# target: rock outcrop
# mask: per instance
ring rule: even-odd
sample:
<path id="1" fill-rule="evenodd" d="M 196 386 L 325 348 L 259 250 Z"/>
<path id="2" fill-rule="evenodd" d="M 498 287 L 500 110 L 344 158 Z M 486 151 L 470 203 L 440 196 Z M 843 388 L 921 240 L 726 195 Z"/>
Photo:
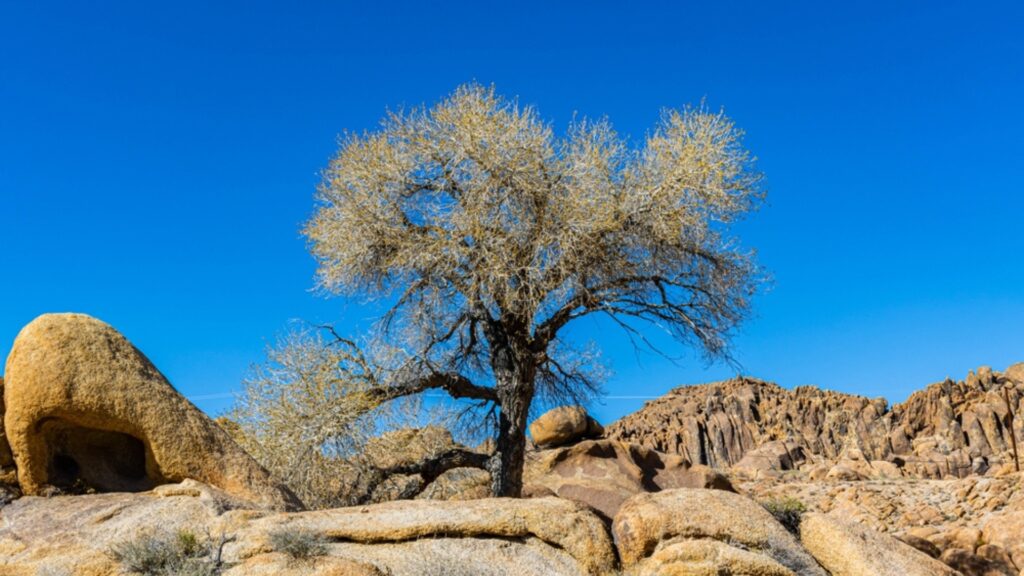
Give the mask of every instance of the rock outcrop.
<path id="1" fill-rule="evenodd" d="M 833 576 L 864 576 L 869 574 L 877 576 L 957 576 L 958 572 L 941 562 L 888 535 L 873 531 L 857 523 L 845 521 L 839 518 L 820 514 L 806 514 L 800 523 L 800 538 L 802 543 L 820 564 Z"/>
<path id="2" fill-rule="evenodd" d="M 265 506 L 280 509 L 301 508 L 301 503 L 286 489 L 277 483 L 217 425 L 179 394 L 141 352 L 111 326 L 83 314 L 46 314 L 29 323 L 17 336 L 6 364 L 4 428 L 17 469 L 18 482 L 25 494 L 42 494 L 52 487 L 68 491 L 140 491 L 190 478 L 204 482 Z"/>
<path id="3" fill-rule="evenodd" d="M 251 516 L 264 513 L 252 509 L 252 503 L 235 498 L 218 489 L 189 480 L 179 484 L 163 485 L 147 493 L 116 493 L 45 497 L 24 496 L 0 509 L 0 574 L 22 575 L 51 574 L 82 576 L 106 576 L 122 573 L 109 552 L 116 544 L 130 540 L 138 535 L 162 531 L 188 530 L 196 534 L 231 534 L 237 532 Z"/>
<path id="4" fill-rule="evenodd" d="M 615 551 L 604 524 L 589 509 L 573 502 L 556 498 L 522 499 L 491 498 L 482 500 L 457 502 L 433 501 L 403 501 L 348 508 L 273 515 L 255 520 L 236 535 L 237 541 L 225 546 L 225 555 L 243 564 L 269 551 L 268 535 L 278 530 L 297 530 L 321 536 L 331 542 L 331 555 L 372 564 L 396 576 L 439 573 L 454 565 L 467 574 L 532 574 L 611 575 L 616 567 Z"/>
<path id="5" fill-rule="evenodd" d="M 421 576 L 425 574 L 451 574 L 549 576 L 610 576 L 617 568 L 614 546 L 604 524 L 588 509 L 572 502 L 553 498 L 528 500 L 490 499 L 471 502 L 407 501 L 321 511 L 275 514 L 199 482 L 163 485 L 146 493 L 116 493 L 50 497 L 25 497 L 3 508 L 0 526 L 0 574 L 34 576 L 39 573 L 90 576 L 123 573 L 110 551 L 122 544 L 146 535 L 185 532 L 223 544 L 222 558 L 227 575 L 284 574 L 366 576 Z M 271 534 L 284 531 L 298 532 L 324 543 L 324 549 L 307 562 L 299 562 L 274 546 Z"/>
<path id="6" fill-rule="evenodd" d="M 546 492 L 586 504 L 609 520 L 617 514 L 623 502 L 636 494 L 678 488 L 701 488 L 734 490 L 725 476 L 705 466 L 691 466 L 689 462 L 679 456 L 663 454 L 640 446 L 609 440 L 587 440 L 571 446 L 542 451 L 528 455 L 524 478 L 527 492 L 535 494 Z"/>
<path id="7" fill-rule="evenodd" d="M 555 497 L 519 500 L 495 498 L 462 502 L 406 501 L 307 512 L 275 513 L 213 487 L 189 480 L 141 493 L 110 493 L 42 498 L 26 496 L 0 509 L 0 574 L 16 576 L 56 575 L 99 576 L 125 572 L 112 550 L 150 535 L 189 533 L 212 544 L 210 555 L 219 548 L 222 573 L 229 576 L 280 574 L 298 576 L 422 576 L 428 574 L 488 576 L 582 576 L 603 575 L 652 576 L 734 574 L 777 576 L 1014 575 L 1018 573 L 1010 551 L 1019 549 L 1020 518 L 997 511 L 984 529 L 966 528 L 946 531 L 940 546 L 916 535 L 927 554 L 858 522 L 843 519 L 844 512 L 804 514 L 798 540 L 752 499 L 731 492 L 684 488 L 634 496 L 625 502 L 613 522 L 614 541 L 600 518 L 583 505 Z M 318 548 L 310 557 L 299 557 L 275 542 L 282 532 L 317 541 Z"/>
<path id="8" fill-rule="evenodd" d="M 759 501 L 800 502 L 808 511 L 838 517 L 875 531 L 893 536 L 931 557 L 938 559 L 964 574 L 1017 575 L 1024 566 L 1024 494 L 1021 474 L 1010 474 L 997 477 L 972 476 L 961 479 L 952 478 L 939 480 L 898 479 L 818 482 L 786 479 L 743 480 L 736 483 L 740 491 Z"/>
<path id="9" fill-rule="evenodd" d="M 609 426 L 607 437 L 639 444 L 717 468 L 732 468 L 739 473 L 762 476 L 800 469 L 815 473 L 817 479 L 847 480 L 904 476 L 927 478 L 961 477 L 995 472 L 1009 464 L 1011 444 L 1006 397 L 1017 414 L 1024 408 L 1024 368 L 1017 364 L 1001 374 L 983 366 L 960 382 L 949 380 L 926 387 L 890 409 L 886 401 L 803 386 L 790 390 L 757 379 L 741 378 L 716 383 L 678 388 Z M 1024 439 L 1024 417 L 1014 421 L 1016 435 Z"/>
<path id="10" fill-rule="evenodd" d="M 790 573 L 802 576 L 827 576 L 793 536 L 775 520 L 769 512 L 752 500 L 731 492 L 699 489 L 677 489 L 634 496 L 623 505 L 613 524 L 613 533 L 623 567 L 636 569 L 644 573 L 674 573 L 745 574 L 743 566 L 762 565 L 765 574 Z M 675 572 L 654 572 L 651 564 L 662 565 L 666 561 L 676 562 Z M 711 563 L 715 569 L 699 572 L 690 563 L 705 565 Z"/>
<path id="11" fill-rule="evenodd" d="M 544 447 L 552 447 L 566 445 L 583 439 L 599 437 L 604 433 L 603 427 L 580 406 L 561 406 L 546 412 L 530 424 L 529 431 L 534 444 Z"/>

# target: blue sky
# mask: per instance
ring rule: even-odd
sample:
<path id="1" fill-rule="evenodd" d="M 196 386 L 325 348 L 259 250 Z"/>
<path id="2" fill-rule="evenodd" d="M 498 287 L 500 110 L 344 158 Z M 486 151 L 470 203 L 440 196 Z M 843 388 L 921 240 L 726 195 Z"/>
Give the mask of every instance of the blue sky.
<path id="1" fill-rule="evenodd" d="M 342 131 L 372 129 L 386 108 L 432 102 L 468 80 L 495 84 L 500 92 L 536 106 L 559 129 L 575 114 L 609 117 L 620 132 L 639 140 L 664 108 L 700 102 L 725 109 L 748 133 L 747 142 L 768 178 L 769 203 L 736 230 L 774 276 L 773 289 L 756 300 L 756 314 L 733 341 L 744 372 L 791 386 L 806 384 L 899 400 L 922 385 L 987 364 L 999 369 L 1024 358 L 1024 182 L 1021 135 L 1024 128 L 1024 12 L 1019 3 L 952 2 L 519 2 L 58 3 L 0 2 L 0 359 L 21 326 L 45 311 L 80 311 L 99 317 L 121 330 L 203 409 L 215 414 L 231 402 L 224 398 L 292 318 L 365 326 L 371 312 L 357 304 L 312 294 L 314 264 L 298 231 L 313 209 L 313 189 Z M 686 350 L 678 363 L 634 352 L 623 335 L 588 320 L 574 333 L 596 338 L 615 374 L 606 387 L 610 396 L 656 396 L 677 385 L 728 377 L 733 368 L 707 364 Z M 641 398 L 609 398 L 594 408 L 604 422 L 640 407 Z"/>

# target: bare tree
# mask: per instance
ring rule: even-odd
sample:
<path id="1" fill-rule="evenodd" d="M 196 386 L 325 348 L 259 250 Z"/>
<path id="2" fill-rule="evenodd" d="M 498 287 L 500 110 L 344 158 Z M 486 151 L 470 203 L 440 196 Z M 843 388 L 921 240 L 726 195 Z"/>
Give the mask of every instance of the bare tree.
<path id="1" fill-rule="evenodd" d="M 665 112 L 640 149 L 633 149 L 604 121 L 574 121 L 564 136 L 556 136 L 532 109 L 501 98 L 491 89 L 468 84 L 434 106 L 388 114 L 377 132 L 345 136 L 318 189 L 318 208 L 304 230 L 318 263 L 318 285 L 329 292 L 380 298 L 389 305 L 377 331 L 377 343 L 359 355 L 365 365 L 348 363 L 357 379 L 373 376 L 359 398 L 370 406 L 432 390 L 474 403 L 496 417 L 496 448 L 487 465 L 496 496 L 521 495 L 527 416 L 536 395 L 582 400 L 597 389 L 591 356 L 575 354 L 558 335 L 567 324 L 586 315 L 605 314 L 639 341 L 644 341 L 635 321 L 653 323 L 713 357 L 725 355 L 728 335 L 744 317 L 761 277 L 751 253 L 740 250 L 728 233 L 729 225 L 762 200 L 761 177 L 741 143 L 742 134 L 725 115 L 701 108 Z"/>

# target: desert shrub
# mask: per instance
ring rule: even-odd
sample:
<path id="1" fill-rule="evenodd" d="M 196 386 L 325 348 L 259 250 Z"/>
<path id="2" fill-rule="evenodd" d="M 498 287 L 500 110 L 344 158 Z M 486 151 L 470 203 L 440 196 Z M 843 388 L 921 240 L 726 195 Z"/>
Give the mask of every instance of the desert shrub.
<path id="1" fill-rule="evenodd" d="M 806 506 L 800 501 L 791 497 L 781 497 L 766 500 L 761 502 L 762 506 L 770 513 L 774 516 L 776 520 L 792 533 L 798 534 L 802 514 L 807 511 Z"/>
<path id="2" fill-rule="evenodd" d="M 205 538 L 201 538 L 186 530 L 142 535 L 113 546 L 110 551 L 110 555 L 121 564 L 125 572 L 147 576 L 214 576 L 220 573 L 220 567 L 216 557 L 215 547 Z"/>
<path id="3" fill-rule="evenodd" d="M 369 384 L 345 373 L 340 367 L 353 360 L 349 349 L 314 331 L 300 329 L 284 336 L 276 346 L 269 349 L 267 362 L 254 368 L 230 412 L 217 419 L 218 423 L 238 443 L 278 479 L 290 487 L 310 509 L 342 507 L 392 499 L 405 494 L 405 478 L 390 478 L 380 473 L 380 468 L 408 463 L 415 458 L 439 453 L 453 446 L 451 434 L 445 429 L 424 424 L 446 422 L 449 415 L 441 408 L 434 410 L 423 408 L 414 400 L 377 407 L 365 394 Z M 401 430 L 414 425 L 418 430 Z"/>
<path id="4" fill-rule="evenodd" d="M 283 528 L 269 533 L 270 544 L 274 551 L 285 553 L 293 559 L 302 561 L 325 555 L 327 551 L 327 540 L 321 535 L 311 531 L 299 528 Z"/>

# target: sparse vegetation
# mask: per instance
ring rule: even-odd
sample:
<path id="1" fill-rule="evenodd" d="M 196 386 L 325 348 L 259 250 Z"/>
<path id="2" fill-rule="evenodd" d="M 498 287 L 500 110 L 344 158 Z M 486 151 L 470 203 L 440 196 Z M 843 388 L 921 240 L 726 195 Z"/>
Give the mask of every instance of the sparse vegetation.
<path id="1" fill-rule="evenodd" d="M 762 506 L 775 517 L 776 520 L 792 533 L 798 534 L 801 517 L 808 510 L 803 502 L 791 497 L 780 497 L 766 500 L 761 502 Z"/>
<path id="2" fill-rule="evenodd" d="M 127 573 L 145 576 L 214 576 L 221 573 L 221 564 L 219 558 L 219 549 L 207 538 L 202 538 L 187 530 L 141 535 L 116 545 L 110 551 L 110 555 L 119 562 Z"/>
<path id="3" fill-rule="evenodd" d="M 328 541 L 319 534 L 302 528 L 283 528 L 269 533 L 270 544 L 274 551 L 285 553 L 293 559 L 300 561 L 306 561 L 326 554 Z"/>

